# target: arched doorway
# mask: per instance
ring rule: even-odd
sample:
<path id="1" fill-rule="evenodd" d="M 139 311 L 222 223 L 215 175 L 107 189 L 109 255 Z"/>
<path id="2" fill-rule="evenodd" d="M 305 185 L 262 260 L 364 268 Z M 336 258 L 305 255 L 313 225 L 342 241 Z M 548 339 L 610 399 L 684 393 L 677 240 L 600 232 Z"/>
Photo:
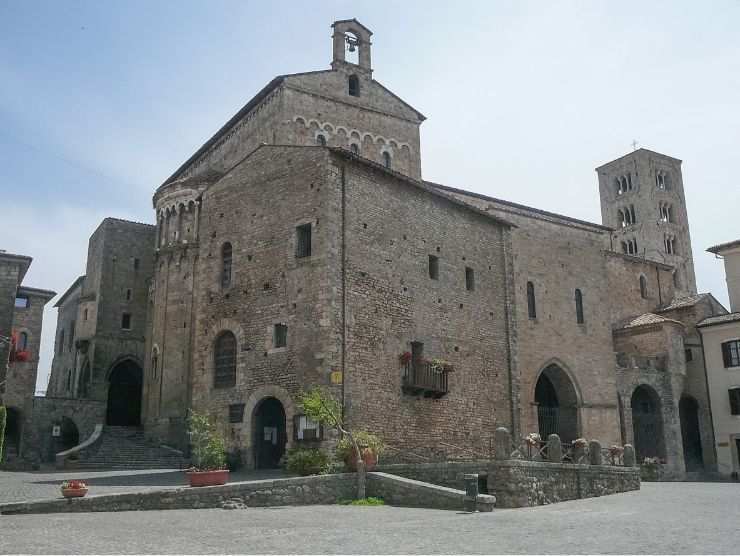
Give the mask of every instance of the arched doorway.
<path id="1" fill-rule="evenodd" d="M 683 396 L 679 403 L 679 411 L 686 471 L 697 471 L 703 469 L 703 456 L 698 416 L 698 403 L 692 396 Z"/>
<path id="2" fill-rule="evenodd" d="M 282 403 L 274 397 L 269 397 L 262 400 L 257 406 L 254 413 L 254 443 L 255 469 L 266 469 L 277 468 L 284 453 L 287 440 L 286 429 L 286 416 Z"/>
<path id="3" fill-rule="evenodd" d="M 14 408 L 8 407 L 6 411 L 6 424 L 5 428 L 3 452 L 0 461 L 7 461 L 20 455 L 21 431 L 22 425 L 21 412 Z"/>
<path id="4" fill-rule="evenodd" d="M 665 447 L 663 435 L 663 425 L 660 398 L 652 387 L 645 385 L 641 385 L 636 388 L 631 397 L 631 401 L 634 441 L 634 446 L 638 462 L 642 462 L 646 457 L 665 459 Z"/>
<path id="5" fill-rule="evenodd" d="M 535 389 L 535 402 L 537 406 L 537 416 L 539 433 L 544 441 L 551 434 L 558 434 L 563 442 L 571 442 L 579 436 L 578 415 L 578 396 L 574 385 L 569 376 L 558 365 L 552 364 L 545 368 L 540 374 Z"/>
<path id="6" fill-rule="evenodd" d="M 63 417 L 61 421 L 59 447 L 58 452 L 64 451 L 79 445 L 79 432 L 77 427 L 71 418 Z"/>
<path id="7" fill-rule="evenodd" d="M 110 373 L 108 393 L 106 424 L 117 426 L 140 426 L 140 421 L 142 394 L 142 368 L 135 362 L 128 359 L 117 364 Z"/>

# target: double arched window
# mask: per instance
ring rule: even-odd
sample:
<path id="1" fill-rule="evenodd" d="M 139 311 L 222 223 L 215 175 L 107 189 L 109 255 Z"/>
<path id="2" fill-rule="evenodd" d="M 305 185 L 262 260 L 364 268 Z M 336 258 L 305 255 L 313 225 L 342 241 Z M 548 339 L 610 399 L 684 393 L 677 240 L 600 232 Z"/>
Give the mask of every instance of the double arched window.
<path id="1" fill-rule="evenodd" d="M 231 285 L 232 273 L 232 245 L 228 242 L 222 246 L 221 257 L 221 288 L 227 288 Z"/>
<path id="2" fill-rule="evenodd" d="M 222 388 L 233 387 L 236 383 L 236 354 L 237 346 L 236 339 L 233 333 L 229 331 L 223 331 L 216 339 L 214 346 L 214 366 L 215 370 L 214 379 L 214 388 Z"/>

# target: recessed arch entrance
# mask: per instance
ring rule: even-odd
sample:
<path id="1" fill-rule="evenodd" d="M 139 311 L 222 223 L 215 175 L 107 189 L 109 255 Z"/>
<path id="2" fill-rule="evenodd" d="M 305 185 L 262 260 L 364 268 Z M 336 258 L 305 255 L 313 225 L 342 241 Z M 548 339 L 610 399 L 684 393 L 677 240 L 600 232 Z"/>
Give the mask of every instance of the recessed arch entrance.
<path id="1" fill-rule="evenodd" d="M 695 398 L 686 395 L 681 398 L 679 405 L 679 412 L 681 428 L 683 448 L 686 471 L 697 471 L 703 469 L 703 454 L 699 424 L 698 413 L 698 403 Z"/>
<path id="2" fill-rule="evenodd" d="M 631 398 L 634 446 L 638 462 L 642 462 L 647 457 L 665 459 L 665 447 L 663 431 L 663 422 L 661 412 L 661 401 L 656 391 L 648 385 L 640 385 L 634 391 Z"/>
<path id="3" fill-rule="evenodd" d="M 276 397 L 268 397 L 261 400 L 255 408 L 252 420 L 253 424 L 255 469 L 268 469 L 277 468 L 285 451 L 287 440 L 286 413 L 282 403 Z"/>
<path id="4" fill-rule="evenodd" d="M 62 417 L 60 429 L 59 452 L 64 451 L 79 445 L 79 432 L 77 427 L 73 420 L 67 417 Z"/>
<path id="5" fill-rule="evenodd" d="M 110 372 L 109 381 L 106 420 L 106 425 L 119 426 L 139 426 L 141 421 L 142 385 L 143 373 L 140 365 L 132 359 L 125 359 L 116 364 Z"/>
<path id="6" fill-rule="evenodd" d="M 537 418 L 539 435 L 545 440 L 550 434 L 558 434 L 563 442 L 571 442 L 579 437 L 579 423 L 578 414 L 579 400 L 576 387 L 568 374 L 558 364 L 549 364 L 540 374 L 536 383 L 534 400 L 537 407 Z"/>
<path id="7" fill-rule="evenodd" d="M 4 444 L 2 450 L 0 461 L 6 461 L 12 458 L 18 457 L 20 455 L 22 423 L 21 412 L 17 409 L 9 406 L 6 410 L 6 419 L 4 439 Z"/>

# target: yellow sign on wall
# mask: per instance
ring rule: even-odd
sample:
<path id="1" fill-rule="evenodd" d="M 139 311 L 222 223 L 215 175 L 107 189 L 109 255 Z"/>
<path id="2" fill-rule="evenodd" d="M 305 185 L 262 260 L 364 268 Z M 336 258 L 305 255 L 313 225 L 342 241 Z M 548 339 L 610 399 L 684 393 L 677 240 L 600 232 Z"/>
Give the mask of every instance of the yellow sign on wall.
<path id="1" fill-rule="evenodd" d="M 333 384 L 342 384 L 343 378 L 343 373 L 340 371 L 332 371 L 330 377 L 332 385 Z"/>

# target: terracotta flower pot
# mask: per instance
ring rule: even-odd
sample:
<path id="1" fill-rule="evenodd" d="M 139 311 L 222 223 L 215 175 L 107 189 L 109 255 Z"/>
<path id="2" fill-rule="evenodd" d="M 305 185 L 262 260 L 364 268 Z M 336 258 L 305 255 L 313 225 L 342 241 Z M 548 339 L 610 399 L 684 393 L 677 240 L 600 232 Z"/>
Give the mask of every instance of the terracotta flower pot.
<path id="1" fill-rule="evenodd" d="M 377 464 L 378 458 L 375 453 L 368 449 L 364 449 L 362 452 L 362 459 L 365 464 L 365 471 L 372 471 Z M 353 472 L 357 472 L 357 461 L 356 452 L 353 450 L 351 454 L 346 457 L 344 461 L 347 468 Z"/>
<path id="2" fill-rule="evenodd" d="M 190 471 L 186 472 L 191 487 L 212 486 L 225 484 L 228 480 L 229 476 L 229 472 L 226 468 L 225 470 L 201 471 Z"/>
<path id="3" fill-rule="evenodd" d="M 72 498 L 83 497 L 87 494 L 89 489 L 86 487 L 82 488 L 62 488 L 61 491 L 64 498 Z"/>

